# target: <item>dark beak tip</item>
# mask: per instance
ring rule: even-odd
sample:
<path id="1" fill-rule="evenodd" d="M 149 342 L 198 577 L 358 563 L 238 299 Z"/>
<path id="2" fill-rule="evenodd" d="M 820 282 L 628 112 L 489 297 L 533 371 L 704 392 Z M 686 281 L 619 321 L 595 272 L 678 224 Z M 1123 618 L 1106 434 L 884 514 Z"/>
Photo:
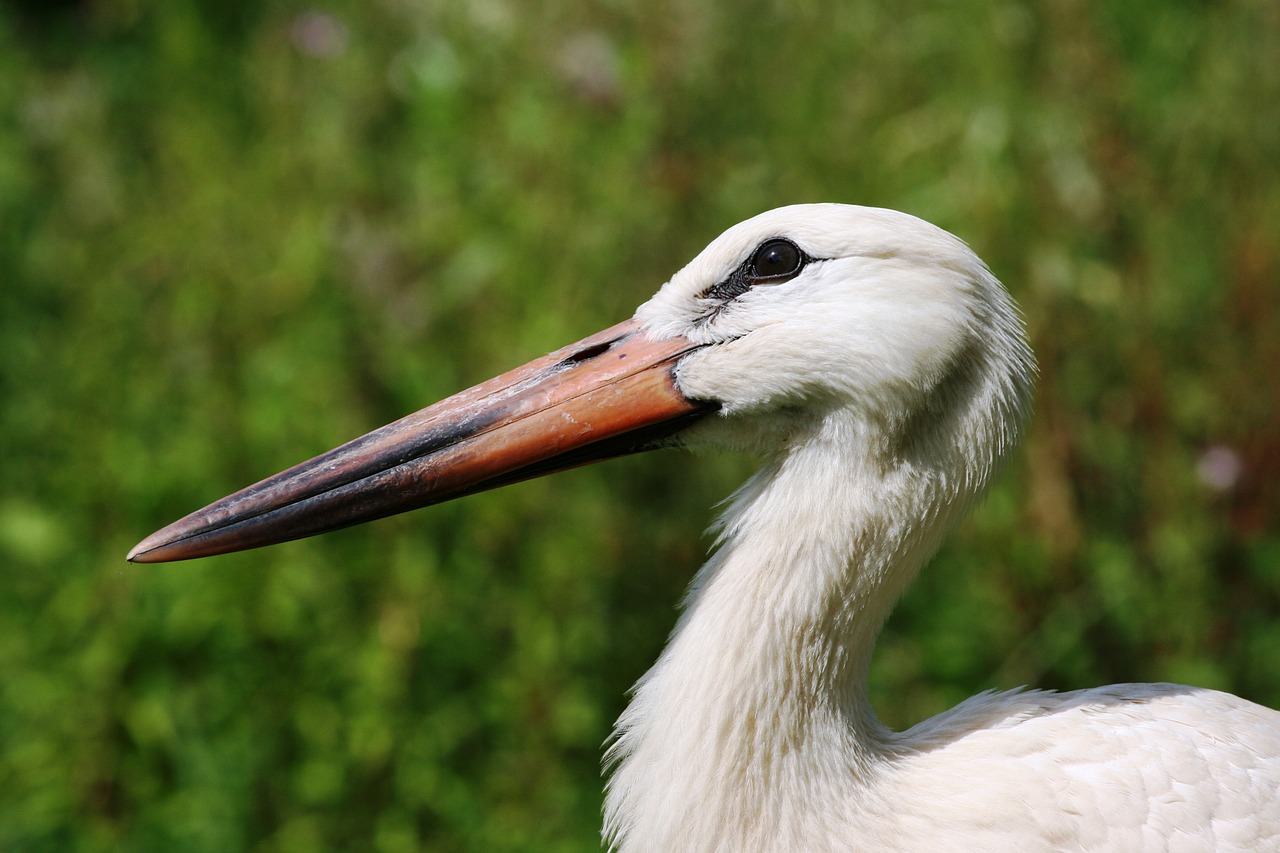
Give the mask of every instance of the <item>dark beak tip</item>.
<path id="1" fill-rule="evenodd" d="M 150 563 L 163 562 L 163 560 L 154 556 L 155 546 L 151 544 L 149 539 L 141 542 L 133 547 L 126 556 L 126 560 L 131 563 Z"/>
<path id="2" fill-rule="evenodd" d="M 171 525 L 152 534 L 141 541 L 130 550 L 126 557 L 127 562 L 138 564 L 146 564 L 168 562 L 184 559 L 180 536 L 175 536 L 170 533 Z"/>

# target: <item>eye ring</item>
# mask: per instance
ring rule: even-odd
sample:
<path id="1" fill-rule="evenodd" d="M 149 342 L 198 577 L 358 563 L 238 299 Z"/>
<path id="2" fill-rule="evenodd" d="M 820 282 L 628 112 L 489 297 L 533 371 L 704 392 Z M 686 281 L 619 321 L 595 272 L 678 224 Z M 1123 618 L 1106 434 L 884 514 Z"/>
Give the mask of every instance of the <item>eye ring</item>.
<path id="1" fill-rule="evenodd" d="M 813 259 L 794 243 L 786 238 L 777 237 L 766 240 L 726 278 L 708 288 L 700 297 L 725 304 L 746 293 L 754 286 L 780 284 L 795 278 Z"/>
<path id="2" fill-rule="evenodd" d="M 766 241 L 759 246 L 750 261 L 750 277 L 755 281 L 767 282 L 788 279 L 799 273 L 808 259 L 803 251 L 791 241 L 783 238 L 777 238 Z"/>

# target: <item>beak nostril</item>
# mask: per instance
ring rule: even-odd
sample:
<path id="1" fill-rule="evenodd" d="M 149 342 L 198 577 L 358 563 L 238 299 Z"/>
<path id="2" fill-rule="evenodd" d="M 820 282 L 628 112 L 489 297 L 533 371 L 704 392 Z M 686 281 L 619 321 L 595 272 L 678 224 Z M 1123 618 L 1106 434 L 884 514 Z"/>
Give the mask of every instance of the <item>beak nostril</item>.
<path id="1" fill-rule="evenodd" d="M 614 341 L 608 341 L 585 348 L 566 357 L 561 361 L 560 365 L 566 365 L 579 364 L 595 358 L 612 348 Z"/>

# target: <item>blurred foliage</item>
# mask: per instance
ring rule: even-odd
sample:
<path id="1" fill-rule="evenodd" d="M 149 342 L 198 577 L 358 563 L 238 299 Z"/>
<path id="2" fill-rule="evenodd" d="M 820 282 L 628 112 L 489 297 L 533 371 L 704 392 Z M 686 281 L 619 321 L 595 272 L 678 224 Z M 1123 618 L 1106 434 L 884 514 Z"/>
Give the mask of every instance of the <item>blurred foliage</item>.
<path id="1" fill-rule="evenodd" d="M 122 556 L 143 535 L 208 500 L 622 317 L 725 226 L 781 203 L 830 199 L 904 208 L 959 233 L 986 259 L 1024 306 L 1043 370 L 1031 433 L 990 499 L 926 571 L 885 632 L 874 673 L 875 700 L 887 722 L 904 726 L 985 687 L 1078 687 L 1119 680 L 1184 680 L 1280 705 L 1280 334 L 1280 6 L 1272 0 L 1140 2 L 656 2 L 273 2 L 70 0 L 0 5 L 0 481 L 0 849 L 23 851 L 589 850 L 598 847 L 600 742 L 674 622 L 674 605 L 705 551 L 709 507 L 750 470 L 745 460 L 652 455 L 561 475 L 315 540 L 179 566 L 129 567 Z"/>

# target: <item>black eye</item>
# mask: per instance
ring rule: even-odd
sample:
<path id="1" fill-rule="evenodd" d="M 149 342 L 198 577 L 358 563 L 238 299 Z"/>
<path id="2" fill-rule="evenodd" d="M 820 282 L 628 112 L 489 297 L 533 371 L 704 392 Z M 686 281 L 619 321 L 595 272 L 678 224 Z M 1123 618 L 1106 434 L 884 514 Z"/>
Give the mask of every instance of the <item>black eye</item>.
<path id="1" fill-rule="evenodd" d="M 746 293 L 756 284 L 779 284 L 794 278 L 812 259 L 791 241 L 783 238 L 773 238 L 762 243 L 748 260 L 742 263 L 723 280 L 708 288 L 701 294 L 702 298 L 726 303 Z"/>
<path id="2" fill-rule="evenodd" d="M 758 248 L 751 262 L 751 274 L 753 278 L 766 280 L 794 276 L 801 268 L 805 259 L 799 248 L 786 239 L 774 239 L 766 242 Z"/>

